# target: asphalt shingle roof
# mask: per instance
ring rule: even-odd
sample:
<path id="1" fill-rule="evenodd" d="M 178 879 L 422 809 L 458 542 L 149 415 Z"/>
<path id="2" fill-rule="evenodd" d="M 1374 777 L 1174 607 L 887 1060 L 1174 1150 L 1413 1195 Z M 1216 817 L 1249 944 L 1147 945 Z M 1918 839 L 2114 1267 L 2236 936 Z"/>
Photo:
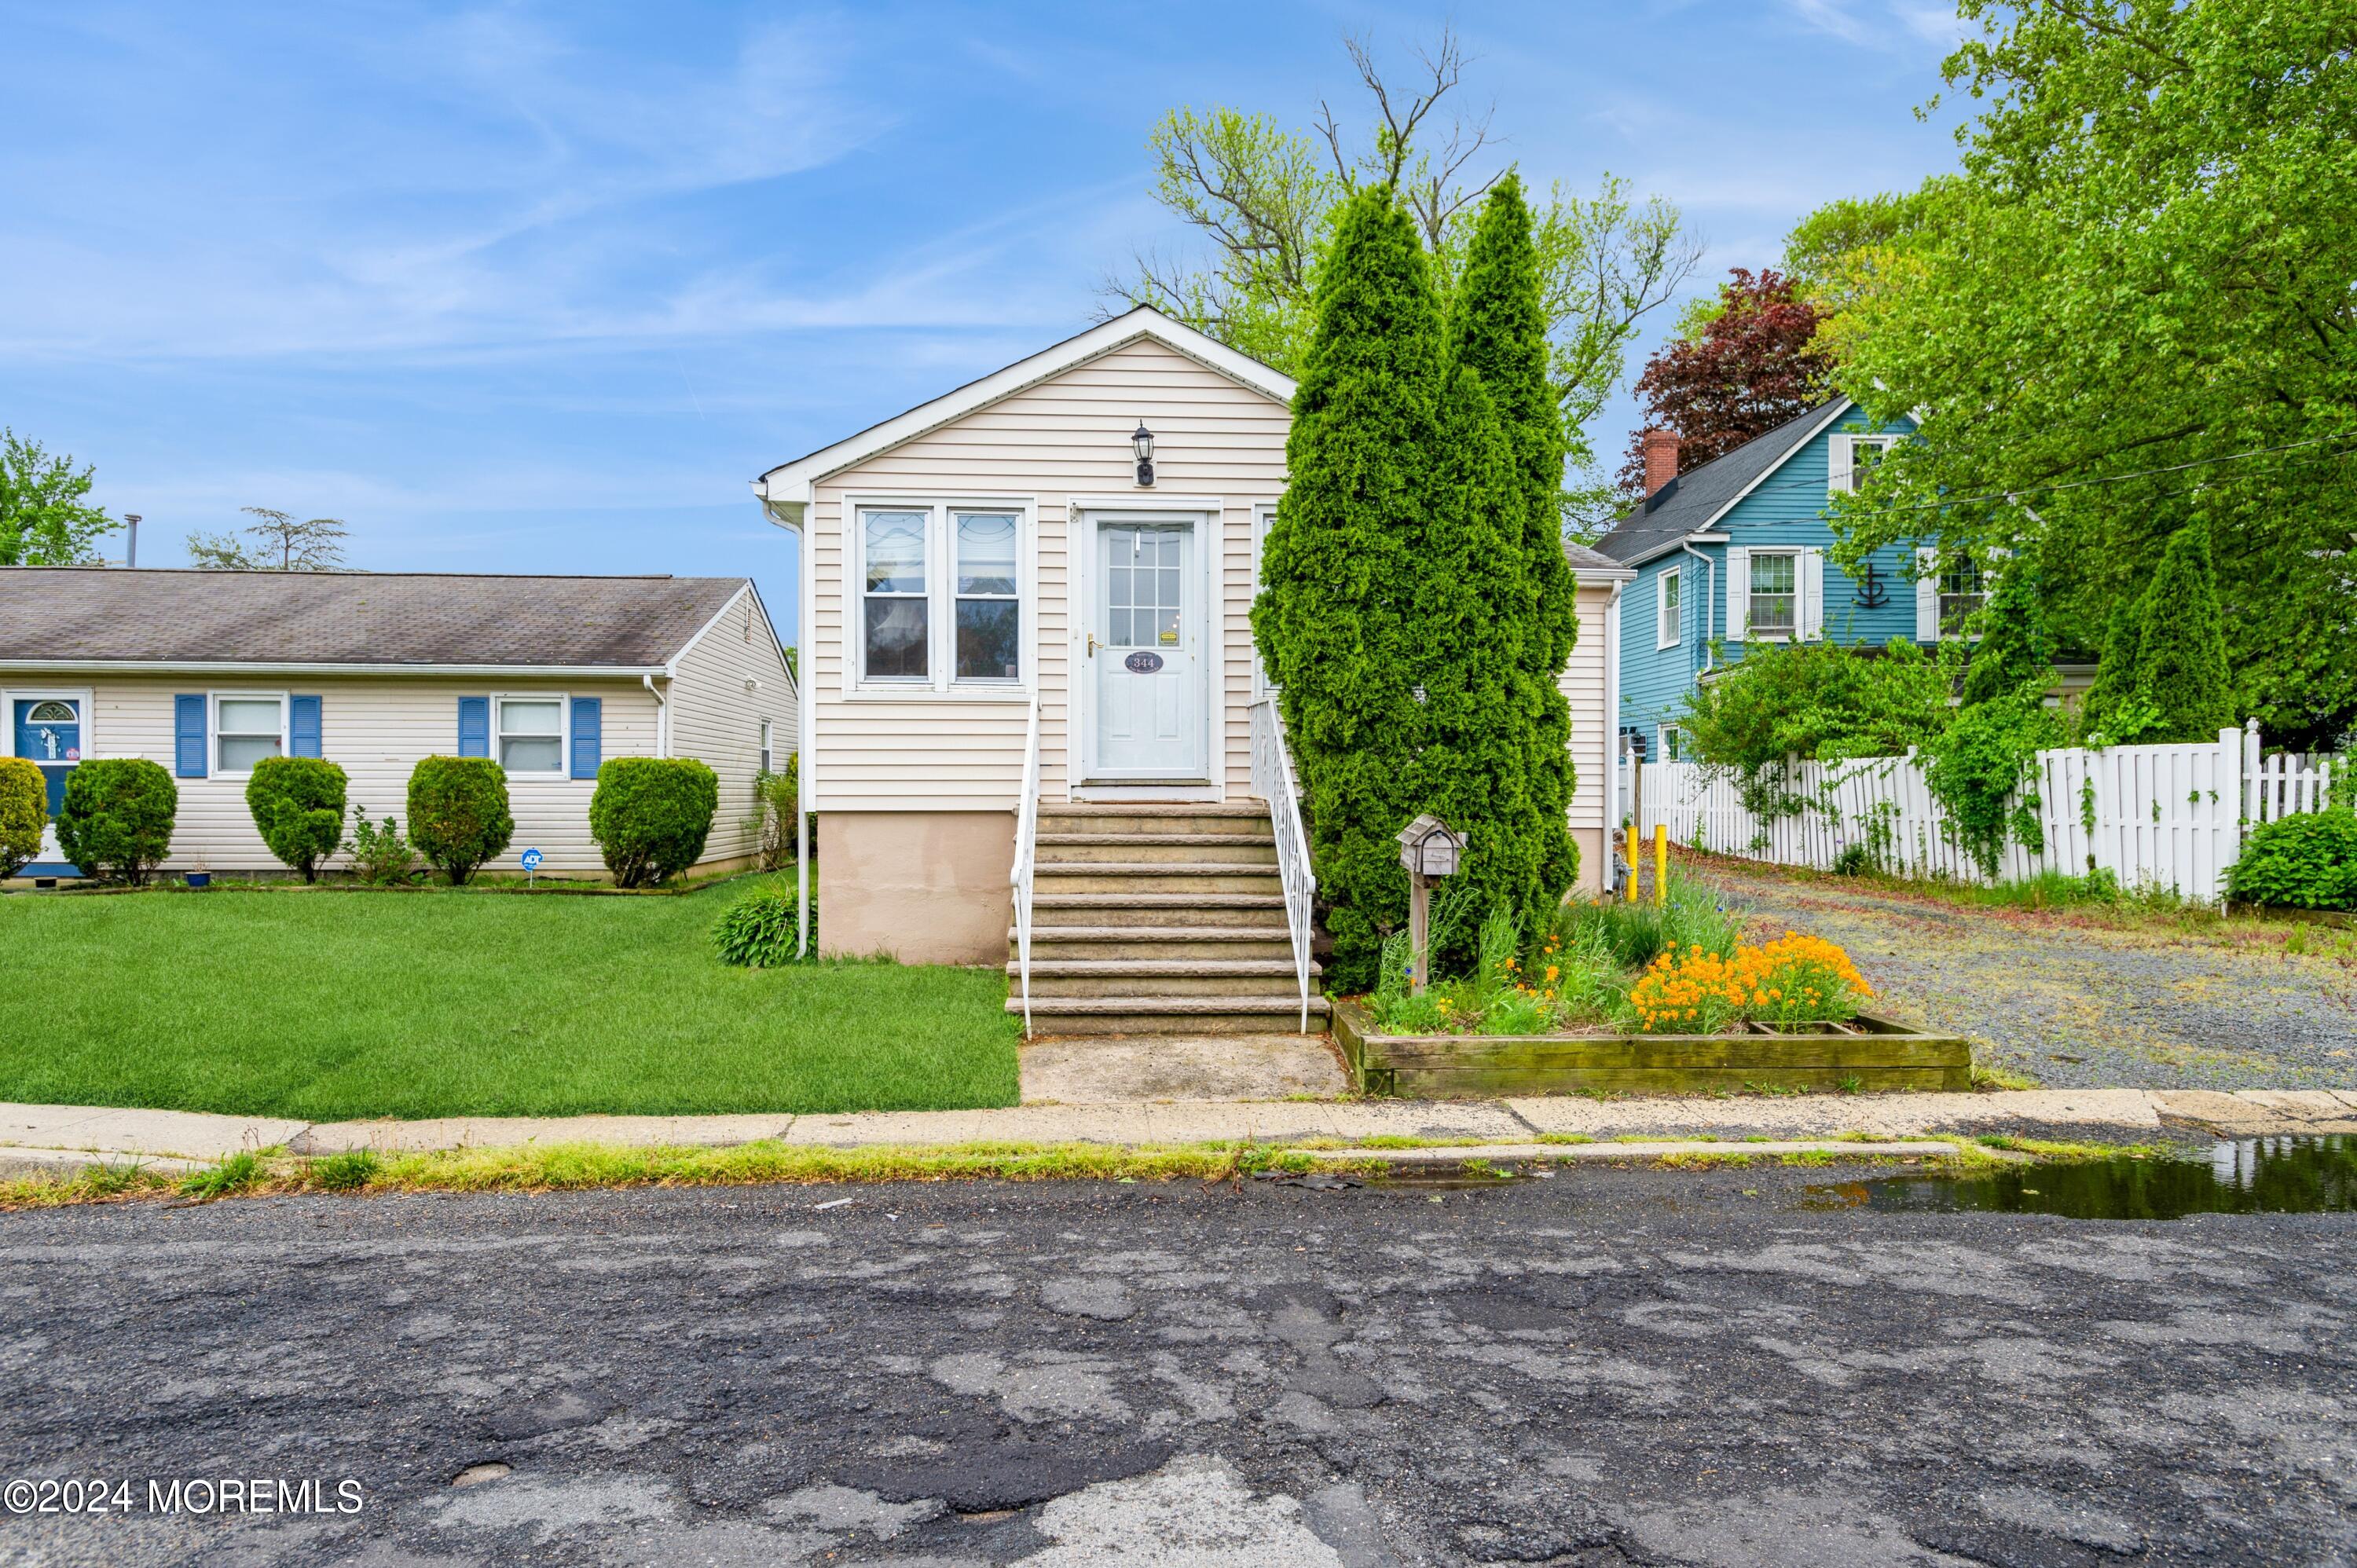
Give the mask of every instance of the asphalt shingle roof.
<path id="1" fill-rule="evenodd" d="M 1596 548 L 1617 562 L 1627 563 L 1702 530 L 1710 518 L 1797 447 L 1836 399 L 1820 404 L 1719 457 L 1680 475 L 1629 513 L 1598 542 Z"/>
<path id="2" fill-rule="evenodd" d="M 1565 554 L 1575 569 L 1609 571 L 1620 569 L 1620 563 L 1587 545 L 1566 540 L 1563 545 Z"/>
<path id="3" fill-rule="evenodd" d="M 148 662 L 653 668 L 664 664 L 746 585 L 748 578 L 234 572 L 18 567 L 0 569 L 0 660 L 145 661 Z"/>

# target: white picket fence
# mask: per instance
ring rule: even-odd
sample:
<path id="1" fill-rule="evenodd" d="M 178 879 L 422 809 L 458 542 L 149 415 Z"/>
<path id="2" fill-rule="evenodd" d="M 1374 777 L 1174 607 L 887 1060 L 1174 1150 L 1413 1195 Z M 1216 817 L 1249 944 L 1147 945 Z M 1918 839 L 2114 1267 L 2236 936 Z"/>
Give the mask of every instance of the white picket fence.
<path id="1" fill-rule="evenodd" d="M 2128 886 L 2156 885 L 2203 901 L 2223 897 L 2227 871 L 2239 856 L 2245 826 L 2323 808 L 2335 769 L 2352 765 L 2347 757 L 2262 756 L 2255 728 L 2222 731 L 2216 743 L 2042 750 L 2035 765 L 2043 848 L 2034 852 L 2012 838 L 1997 865 L 1996 880 L 2018 880 L 2047 871 L 2109 870 Z M 1696 763 L 1656 762 L 1642 765 L 1640 828 L 1646 837 L 1659 822 L 1678 843 L 1717 853 L 1783 865 L 1829 869 L 1848 847 L 1861 843 L 1878 868 L 1901 875 L 1984 881 L 1982 868 L 1954 837 L 1911 749 L 1906 756 L 1836 763 L 1792 762 L 1780 787 L 1801 809 L 1761 820 L 1745 809 L 1735 782 Z M 1621 800 L 1631 800 L 1624 757 Z"/>

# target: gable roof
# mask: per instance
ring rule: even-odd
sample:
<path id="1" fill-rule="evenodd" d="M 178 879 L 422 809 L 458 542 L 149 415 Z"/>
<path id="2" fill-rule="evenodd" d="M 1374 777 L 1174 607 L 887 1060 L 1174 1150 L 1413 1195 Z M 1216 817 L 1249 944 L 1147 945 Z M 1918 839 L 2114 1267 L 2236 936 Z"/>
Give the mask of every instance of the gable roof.
<path id="1" fill-rule="evenodd" d="M 1587 545 L 1566 540 L 1561 547 L 1580 581 L 1624 579 L 1636 575 L 1631 568 Z"/>
<path id="2" fill-rule="evenodd" d="M 813 481 L 870 459 L 888 450 L 1110 352 L 1143 339 L 1150 339 L 1276 402 L 1289 404 L 1296 387 L 1293 380 L 1147 306 L 1137 306 L 1115 317 L 841 440 L 769 470 L 751 482 L 761 499 L 791 510 L 807 504 Z"/>
<path id="3" fill-rule="evenodd" d="M 122 663 L 175 667 L 216 666 L 376 669 L 469 668 L 661 673 L 741 594 L 756 593 L 748 578 L 241 572 L 105 568 L 0 567 L 0 666 Z"/>
<path id="4" fill-rule="evenodd" d="M 1709 529 L 1853 403 L 1846 396 L 1836 396 L 1709 462 L 1674 478 L 1629 513 L 1598 542 L 1597 549 L 1625 565 L 1637 565 Z"/>

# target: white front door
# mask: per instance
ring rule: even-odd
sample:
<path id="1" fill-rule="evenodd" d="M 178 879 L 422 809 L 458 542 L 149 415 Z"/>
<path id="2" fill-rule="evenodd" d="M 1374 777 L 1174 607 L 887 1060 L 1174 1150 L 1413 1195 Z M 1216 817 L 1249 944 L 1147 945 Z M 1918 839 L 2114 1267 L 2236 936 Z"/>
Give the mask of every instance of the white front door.
<path id="1" fill-rule="evenodd" d="M 1200 576 L 1200 529 L 1196 519 L 1120 520 L 1094 519 L 1094 590 L 1087 659 L 1093 666 L 1093 711 L 1088 770 L 1091 777 L 1110 779 L 1200 780 L 1206 777 L 1202 678 L 1204 664 L 1204 594 Z"/>

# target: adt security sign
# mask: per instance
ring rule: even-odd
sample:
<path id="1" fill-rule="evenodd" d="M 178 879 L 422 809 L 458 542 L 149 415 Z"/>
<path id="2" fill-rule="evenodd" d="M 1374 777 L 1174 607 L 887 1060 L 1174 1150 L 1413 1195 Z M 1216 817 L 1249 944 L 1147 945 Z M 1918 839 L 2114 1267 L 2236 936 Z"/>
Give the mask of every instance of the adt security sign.
<path id="1" fill-rule="evenodd" d="M 544 861 L 543 854 L 537 847 L 525 849 L 520 857 L 520 863 L 529 876 L 535 873 Z"/>

